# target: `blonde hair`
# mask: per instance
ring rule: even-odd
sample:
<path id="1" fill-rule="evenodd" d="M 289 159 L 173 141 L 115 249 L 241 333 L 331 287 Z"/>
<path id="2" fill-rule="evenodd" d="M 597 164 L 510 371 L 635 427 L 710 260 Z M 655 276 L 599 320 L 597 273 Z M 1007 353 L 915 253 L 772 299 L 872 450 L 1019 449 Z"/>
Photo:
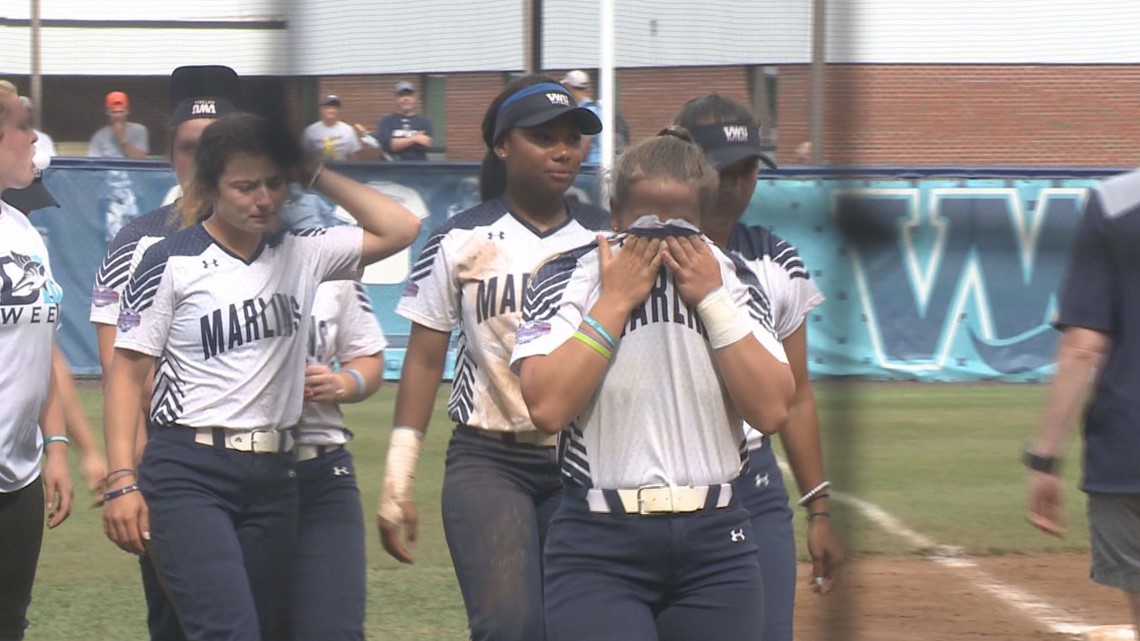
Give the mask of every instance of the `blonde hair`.
<path id="1" fill-rule="evenodd" d="M 613 197 L 619 207 L 628 200 L 630 190 L 635 183 L 647 179 L 661 179 L 688 184 L 697 189 L 702 216 L 712 212 L 718 200 L 719 174 L 705 157 L 703 152 L 685 128 L 672 124 L 653 137 L 642 140 L 625 150 L 616 160 L 610 176 Z"/>
<path id="2" fill-rule="evenodd" d="M 6 80 L 0 80 L 0 126 L 5 122 L 8 115 L 8 108 L 7 99 L 10 97 L 19 97 L 18 91 L 14 84 Z M 0 128 L 0 140 L 3 136 L 3 132 Z"/>

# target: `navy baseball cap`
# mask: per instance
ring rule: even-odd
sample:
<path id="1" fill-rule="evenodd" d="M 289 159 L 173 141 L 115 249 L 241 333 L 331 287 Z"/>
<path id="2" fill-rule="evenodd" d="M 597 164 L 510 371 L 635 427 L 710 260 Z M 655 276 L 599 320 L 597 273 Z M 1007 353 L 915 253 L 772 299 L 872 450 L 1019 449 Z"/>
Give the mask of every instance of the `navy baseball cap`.
<path id="1" fill-rule="evenodd" d="M 231 113 L 239 112 L 241 103 L 241 86 L 237 75 L 230 67 L 217 65 L 185 66 L 177 68 L 171 73 L 170 95 L 171 115 L 170 126 L 174 127 L 186 121 L 198 118 L 218 118 Z"/>
<path id="2" fill-rule="evenodd" d="M 37 172 L 35 179 L 28 187 L 18 189 L 10 188 L 4 190 L 0 198 L 18 210 L 26 214 L 38 209 L 49 207 L 59 207 L 60 205 L 42 182 L 42 174 Z"/>
<path id="3" fill-rule="evenodd" d="M 759 129 L 747 123 L 717 123 L 719 124 L 697 126 L 691 131 L 694 141 L 701 147 L 709 161 L 720 171 L 741 160 L 749 158 L 758 158 L 771 169 L 777 169 L 775 161 L 769 156 L 761 151 Z"/>
<path id="4" fill-rule="evenodd" d="M 508 97 L 499 107 L 496 114 L 496 124 L 493 140 L 497 141 L 512 127 L 531 127 L 543 124 L 566 114 L 572 114 L 582 134 L 587 135 L 596 135 L 602 131 L 602 122 L 591 110 L 578 106 L 566 88 L 559 84 L 551 81 L 525 87 Z"/>

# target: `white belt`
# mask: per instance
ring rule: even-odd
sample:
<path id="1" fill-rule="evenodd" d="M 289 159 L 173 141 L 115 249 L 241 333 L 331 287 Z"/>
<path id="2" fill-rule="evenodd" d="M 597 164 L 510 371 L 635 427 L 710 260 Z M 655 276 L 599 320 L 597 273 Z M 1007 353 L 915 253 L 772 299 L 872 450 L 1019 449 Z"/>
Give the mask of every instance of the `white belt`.
<path id="1" fill-rule="evenodd" d="M 297 444 L 294 449 L 296 460 L 300 462 L 312 460 L 324 455 L 344 448 L 344 444 L 326 445 Z"/>
<path id="2" fill-rule="evenodd" d="M 593 488 L 587 490 L 586 497 L 590 511 L 597 513 L 611 513 L 606 495 L 617 496 L 626 514 L 652 514 L 697 512 L 707 507 L 724 508 L 728 506 L 732 497 L 732 484 L 720 484 L 715 506 L 706 506 L 711 486 L 649 486 L 633 489 L 606 490 Z"/>
<path id="3" fill-rule="evenodd" d="M 214 430 L 221 429 L 224 433 L 223 444 L 225 448 L 243 452 L 260 453 L 282 453 L 291 450 L 294 444 L 294 439 L 291 431 L 271 430 L 251 431 L 233 430 L 222 428 L 196 428 L 195 442 L 204 445 L 214 445 Z"/>

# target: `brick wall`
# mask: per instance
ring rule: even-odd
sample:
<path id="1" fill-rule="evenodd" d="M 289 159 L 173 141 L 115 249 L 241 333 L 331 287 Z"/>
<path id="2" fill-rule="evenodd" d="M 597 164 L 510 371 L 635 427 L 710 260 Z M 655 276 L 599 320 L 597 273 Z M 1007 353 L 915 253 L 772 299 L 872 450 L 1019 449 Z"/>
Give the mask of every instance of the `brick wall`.
<path id="1" fill-rule="evenodd" d="M 1136 148 L 1140 141 L 1140 66 L 1109 65 L 987 66 L 963 65 L 838 65 L 828 68 L 824 159 L 829 163 L 873 165 L 936 165 L 1133 166 L 1138 164 Z M 780 139 L 786 142 L 784 127 L 800 115 L 782 111 Z M 788 74 L 781 68 L 781 90 Z M 794 73 L 807 74 L 806 66 Z"/>

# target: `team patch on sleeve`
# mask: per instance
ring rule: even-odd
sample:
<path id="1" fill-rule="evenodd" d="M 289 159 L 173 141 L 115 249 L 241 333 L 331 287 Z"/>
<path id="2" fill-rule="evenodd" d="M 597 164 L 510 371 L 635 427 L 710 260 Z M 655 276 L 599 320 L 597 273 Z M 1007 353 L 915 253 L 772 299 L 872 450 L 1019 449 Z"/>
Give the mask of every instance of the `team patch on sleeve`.
<path id="1" fill-rule="evenodd" d="M 518 328 L 516 334 L 517 345 L 525 344 L 549 334 L 552 329 L 551 323 L 543 320 L 524 321 Z"/>
<path id="2" fill-rule="evenodd" d="M 92 294 L 92 302 L 95 307 L 104 307 L 118 303 L 120 298 L 118 292 L 102 287 L 96 287 Z"/>
<path id="3" fill-rule="evenodd" d="M 128 332 L 132 329 L 138 327 L 141 323 L 141 314 L 129 309 L 124 309 L 120 312 L 117 324 L 118 329 L 124 333 Z"/>

